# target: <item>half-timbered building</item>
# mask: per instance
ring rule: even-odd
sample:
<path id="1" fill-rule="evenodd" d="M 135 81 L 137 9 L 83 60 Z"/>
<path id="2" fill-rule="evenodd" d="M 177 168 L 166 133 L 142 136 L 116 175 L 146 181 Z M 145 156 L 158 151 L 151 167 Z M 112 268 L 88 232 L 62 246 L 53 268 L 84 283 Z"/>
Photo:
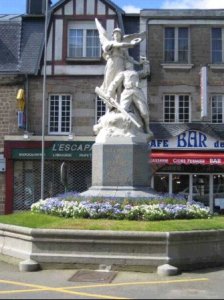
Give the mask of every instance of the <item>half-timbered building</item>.
<path id="1" fill-rule="evenodd" d="M 39 200 L 41 196 L 40 190 L 41 180 L 41 157 L 44 138 L 45 159 L 44 164 L 44 198 L 67 191 L 83 192 L 91 185 L 91 148 L 95 139 L 93 131 L 93 126 L 101 115 L 105 113 L 105 104 L 95 95 L 95 87 L 102 84 L 105 66 L 105 61 L 102 56 L 101 47 L 95 22 L 95 17 L 99 20 L 107 32 L 109 38 L 112 38 L 112 32 L 115 27 L 119 27 L 124 32 L 139 31 L 139 15 L 129 15 L 125 24 L 125 12 L 109 0 L 61 0 L 51 7 L 49 2 L 48 13 L 46 13 L 45 1 L 33 0 L 27 0 L 27 13 L 21 16 L 21 38 L 24 42 L 24 50 L 18 59 L 24 59 L 23 71 L 25 80 L 17 87 L 17 91 L 24 90 L 25 99 L 24 124 L 14 135 L 12 131 L 5 134 L 4 154 L 6 161 L 6 188 L 5 207 L 1 211 L 7 213 L 18 210 L 29 209 L 31 204 Z M 44 64 L 44 25 L 45 15 L 47 15 L 47 43 L 46 64 Z M 30 28 L 22 28 L 26 22 L 30 22 Z M 138 56 L 137 50 L 132 55 Z M 45 85 L 45 100 L 43 90 Z M 37 32 L 41 31 L 41 38 Z M 14 92 L 14 98 L 16 104 L 16 96 Z M 35 53 L 35 59 L 32 58 Z"/>

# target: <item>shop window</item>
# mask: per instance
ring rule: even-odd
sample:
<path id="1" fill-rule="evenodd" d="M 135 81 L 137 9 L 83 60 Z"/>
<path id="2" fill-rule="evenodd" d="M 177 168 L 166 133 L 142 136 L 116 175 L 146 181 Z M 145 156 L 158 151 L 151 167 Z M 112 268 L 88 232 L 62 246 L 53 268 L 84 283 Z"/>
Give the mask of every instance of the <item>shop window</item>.
<path id="1" fill-rule="evenodd" d="M 190 122 L 190 106 L 191 104 L 189 95 L 165 95 L 164 98 L 164 122 L 179 122 L 181 123 Z"/>
<path id="2" fill-rule="evenodd" d="M 215 64 L 224 63 L 224 55 L 223 51 L 224 47 L 224 29 L 222 28 L 212 28 L 212 63 Z"/>
<path id="3" fill-rule="evenodd" d="M 14 211 L 19 210 L 23 210 L 30 209 L 30 206 L 36 201 L 40 199 L 38 198 L 35 199 L 35 191 L 37 187 L 35 185 L 35 178 L 33 170 L 34 168 L 34 163 L 31 161 L 17 161 L 14 166 L 14 201 L 13 205 Z"/>
<path id="4" fill-rule="evenodd" d="M 50 95 L 49 100 L 49 134 L 66 135 L 71 131 L 71 114 L 72 110 L 71 108 L 72 104 L 72 100 L 71 95 Z"/>
<path id="5" fill-rule="evenodd" d="M 101 56 L 101 49 L 98 31 L 95 26 L 95 22 L 70 22 L 68 26 L 68 58 L 75 58 L 79 59 L 86 58 L 93 59 L 95 58 L 99 59 Z"/>
<path id="6" fill-rule="evenodd" d="M 212 97 L 212 123 L 223 123 L 224 121 L 224 95 L 217 95 Z"/>
<path id="7" fill-rule="evenodd" d="M 207 206 L 209 206 L 209 187 L 210 189 L 209 180 L 209 175 L 202 175 L 194 174 L 193 177 L 193 192 L 192 199 L 196 201 L 200 202 Z"/>
<path id="8" fill-rule="evenodd" d="M 167 63 L 189 63 L 189 29 L 186 27 L 168 27 L 166 28 L 165 29 L 165 44 L 164 48 L 165 52 L 164 56 L 166 64 Z"/>
<path id="9" fill-rule="evenodd" d="M 31 170 L 27 170 L 24 175 L 25 191 L 25 202 L 24 200 L 25 207 L 29 207 L 28 208 L 35 202 L 34 197 L 34 179 L 33 172 Z"/>
<path id="10" fill-rule="evenodd" d="M 214 203 L 216 207 L 220 209 L 224 209 L 224 175 L 220 175 L 222 174 L 218 175 L 214 175 L 213 178 L 213 189 Z"/>
<path id="11" fill-rule="evenodd" d="M 160 193 L 169 193 L 169 175 L 165 174 L 161 174 L 163 175 L 154 175 L 154 187 L 155 191 L 156 191 Z"/>
<path id="12" fill-rule="evenodd" d="M 187 199 L 189 195 L 189 175 L 184 175 L 174 174 L 172 177 L 172 189 L 174 194 L 178 194 L 185 197 Z"/>
<path id="13" fill-rule="evenodd" d="M 95 107 L 96 115 L 96 124 L 102 115 L 103 116 L 106 112 L 106 105 L 102 99 L 98 97 L 96 99 L 96 109 Z"/>
<path id="14" fill-rule="evenodd" d="M 44 199 L 55 196 L 59 194 L 63 194 L 65 191 L 70 192 L 82 192 L 87 190 L 91 184 L 92 167 L 91 160 L 86 161 L 76 160 L 70 161 L 66 160 L 67 168 L 67 175 L 66 190 L 61 178 L 61 168 L 63 161 L 59 160 L 45 160 L 44 177 Z M 13 183 L 13 211 L 24 210 L 30 210 L 30 206 L 34 203 L 40 200 L 41 194 L 41 162 L 38 160 L 33 161 L 25 160 L 17 160 L 14 164 L 14 177 L 12 181 Z"/>

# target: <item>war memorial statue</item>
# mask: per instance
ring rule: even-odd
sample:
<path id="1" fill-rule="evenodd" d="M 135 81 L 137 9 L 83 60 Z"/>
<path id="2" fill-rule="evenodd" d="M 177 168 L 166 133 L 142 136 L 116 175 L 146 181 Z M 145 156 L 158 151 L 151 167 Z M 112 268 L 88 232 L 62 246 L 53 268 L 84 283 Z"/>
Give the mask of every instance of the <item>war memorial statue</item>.
<path id="1" fill-rule="evenodd" d="M 99 21 L 95 18 L 96 26 L 98 30 L 104 58 L 106 63 L 103 82 L 100 86 L 95 88 L 95 93 L 105 102 L 107 109 L 105 115 L 100 118 L 93 128 L 96 138 L 93 146 L 92 161 L 92 186 L 85 192 L 81 194 L 87 196 L 148 198 L 152 197 L 156 194 L 150 187 L 151 168 L 149 163 L 150 151 L 148 144 L 153 135 L 149 127 L 150 119 L 148 102 L 141 85 L 141 79 L 146 78 L 150 72 L 149 62 L 144 57 L 137 61 L 129 55 L 128 50 L 139 44 L 145 39 L 146 33 L 144 32 L 127 35 L 123 35 L 120 28 L 113 29 L 112 39 L 108 39 L 108 34 Z M 140 70 L 135 70 L 136 64 Z"/>
<path id="2" fill-rule="evenodd" d="M 119 137 L 132 137 L 141 136 L 146 141 L 150 139 L 152 134 L 149 128 L 149 110 L 147 100 L 140 86 L 140 77 L 144 75 L 147 76 L 149 71 L 149 62 L 143 60 L 140 62 L 135 61 L 128 53 L 128 49 L 133 47 L 141 42 L 145 37 L 145 32 L 127 35 L 123 36 L 120 28 L 115 28 L 113 31 L 113 40 L 108 40 L 107 33 L 96 18 L 96 25 L 98 29 L 103 51 L 103 56 L 106 60 L 106 64 L 103 84 L 95 90 L 99 97 L 104 100 L 107 105 L 107 113 L 99 120 L 98 124 L 94 126 L 94 131 L 97 136 L 96 142 L 103 142 L 108 137 Z M 134 70 L 134 65 L 144 64 L 145 71 L 138 72 Z"/>

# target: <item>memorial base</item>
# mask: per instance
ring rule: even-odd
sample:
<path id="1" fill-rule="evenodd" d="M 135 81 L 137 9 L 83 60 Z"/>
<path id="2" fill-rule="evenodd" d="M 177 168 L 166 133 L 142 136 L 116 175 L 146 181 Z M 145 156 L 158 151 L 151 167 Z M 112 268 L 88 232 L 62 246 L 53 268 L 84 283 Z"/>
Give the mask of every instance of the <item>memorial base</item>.
<path id="1" fill-rule="evenodd" d="M 86 191 L 82 193 L 81 192 L 81 196 L 88 197 L 93 197 L 108 198 L 110 197 L 115 198 L 119 198 L 121 199 L 126 198 L 147 199 L 153 199 L 157 198 L 157 200 L 160 196 L 151 188 L 137 187 L 129 186 L 125 187 L 113 186 L 108 187 L 102 186 L 92 186 Z"/>
<path id="2" fill-rule="evenodd" d="M 82 196 L 103 197 L 112 197 L 123 198 L 127 197 L 136 198 L 154 198 L 159 195 L 150 187 L 151 167 L 149 160 L 149 156 L 150 154 L 147 142 L 136 142 L 135 139 L 122 137 L 123 138 L 111 138 L 103 143 L 96 143 L 93 145 L 92 156 L 92 186 L 85 192 L 81 193 Z"/>

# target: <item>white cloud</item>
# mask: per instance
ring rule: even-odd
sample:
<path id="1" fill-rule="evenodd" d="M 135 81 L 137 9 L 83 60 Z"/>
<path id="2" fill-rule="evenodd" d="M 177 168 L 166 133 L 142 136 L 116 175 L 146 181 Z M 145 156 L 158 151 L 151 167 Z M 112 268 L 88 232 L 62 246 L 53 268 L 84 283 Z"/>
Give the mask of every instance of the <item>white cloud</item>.
<path id="1" fill-rule="evenodd" d="M 127 13 L 139 13 L 140 12 L 140 8 L 130 5 L 126 5 L 128 6 L 123 6 L 122 9 Z"/>
<path id="2" fill-rule="evenodd" d="M 219 9 L 224 8 L 224 0 L 165 0 L 161 8 L 170 9 Z"/>

